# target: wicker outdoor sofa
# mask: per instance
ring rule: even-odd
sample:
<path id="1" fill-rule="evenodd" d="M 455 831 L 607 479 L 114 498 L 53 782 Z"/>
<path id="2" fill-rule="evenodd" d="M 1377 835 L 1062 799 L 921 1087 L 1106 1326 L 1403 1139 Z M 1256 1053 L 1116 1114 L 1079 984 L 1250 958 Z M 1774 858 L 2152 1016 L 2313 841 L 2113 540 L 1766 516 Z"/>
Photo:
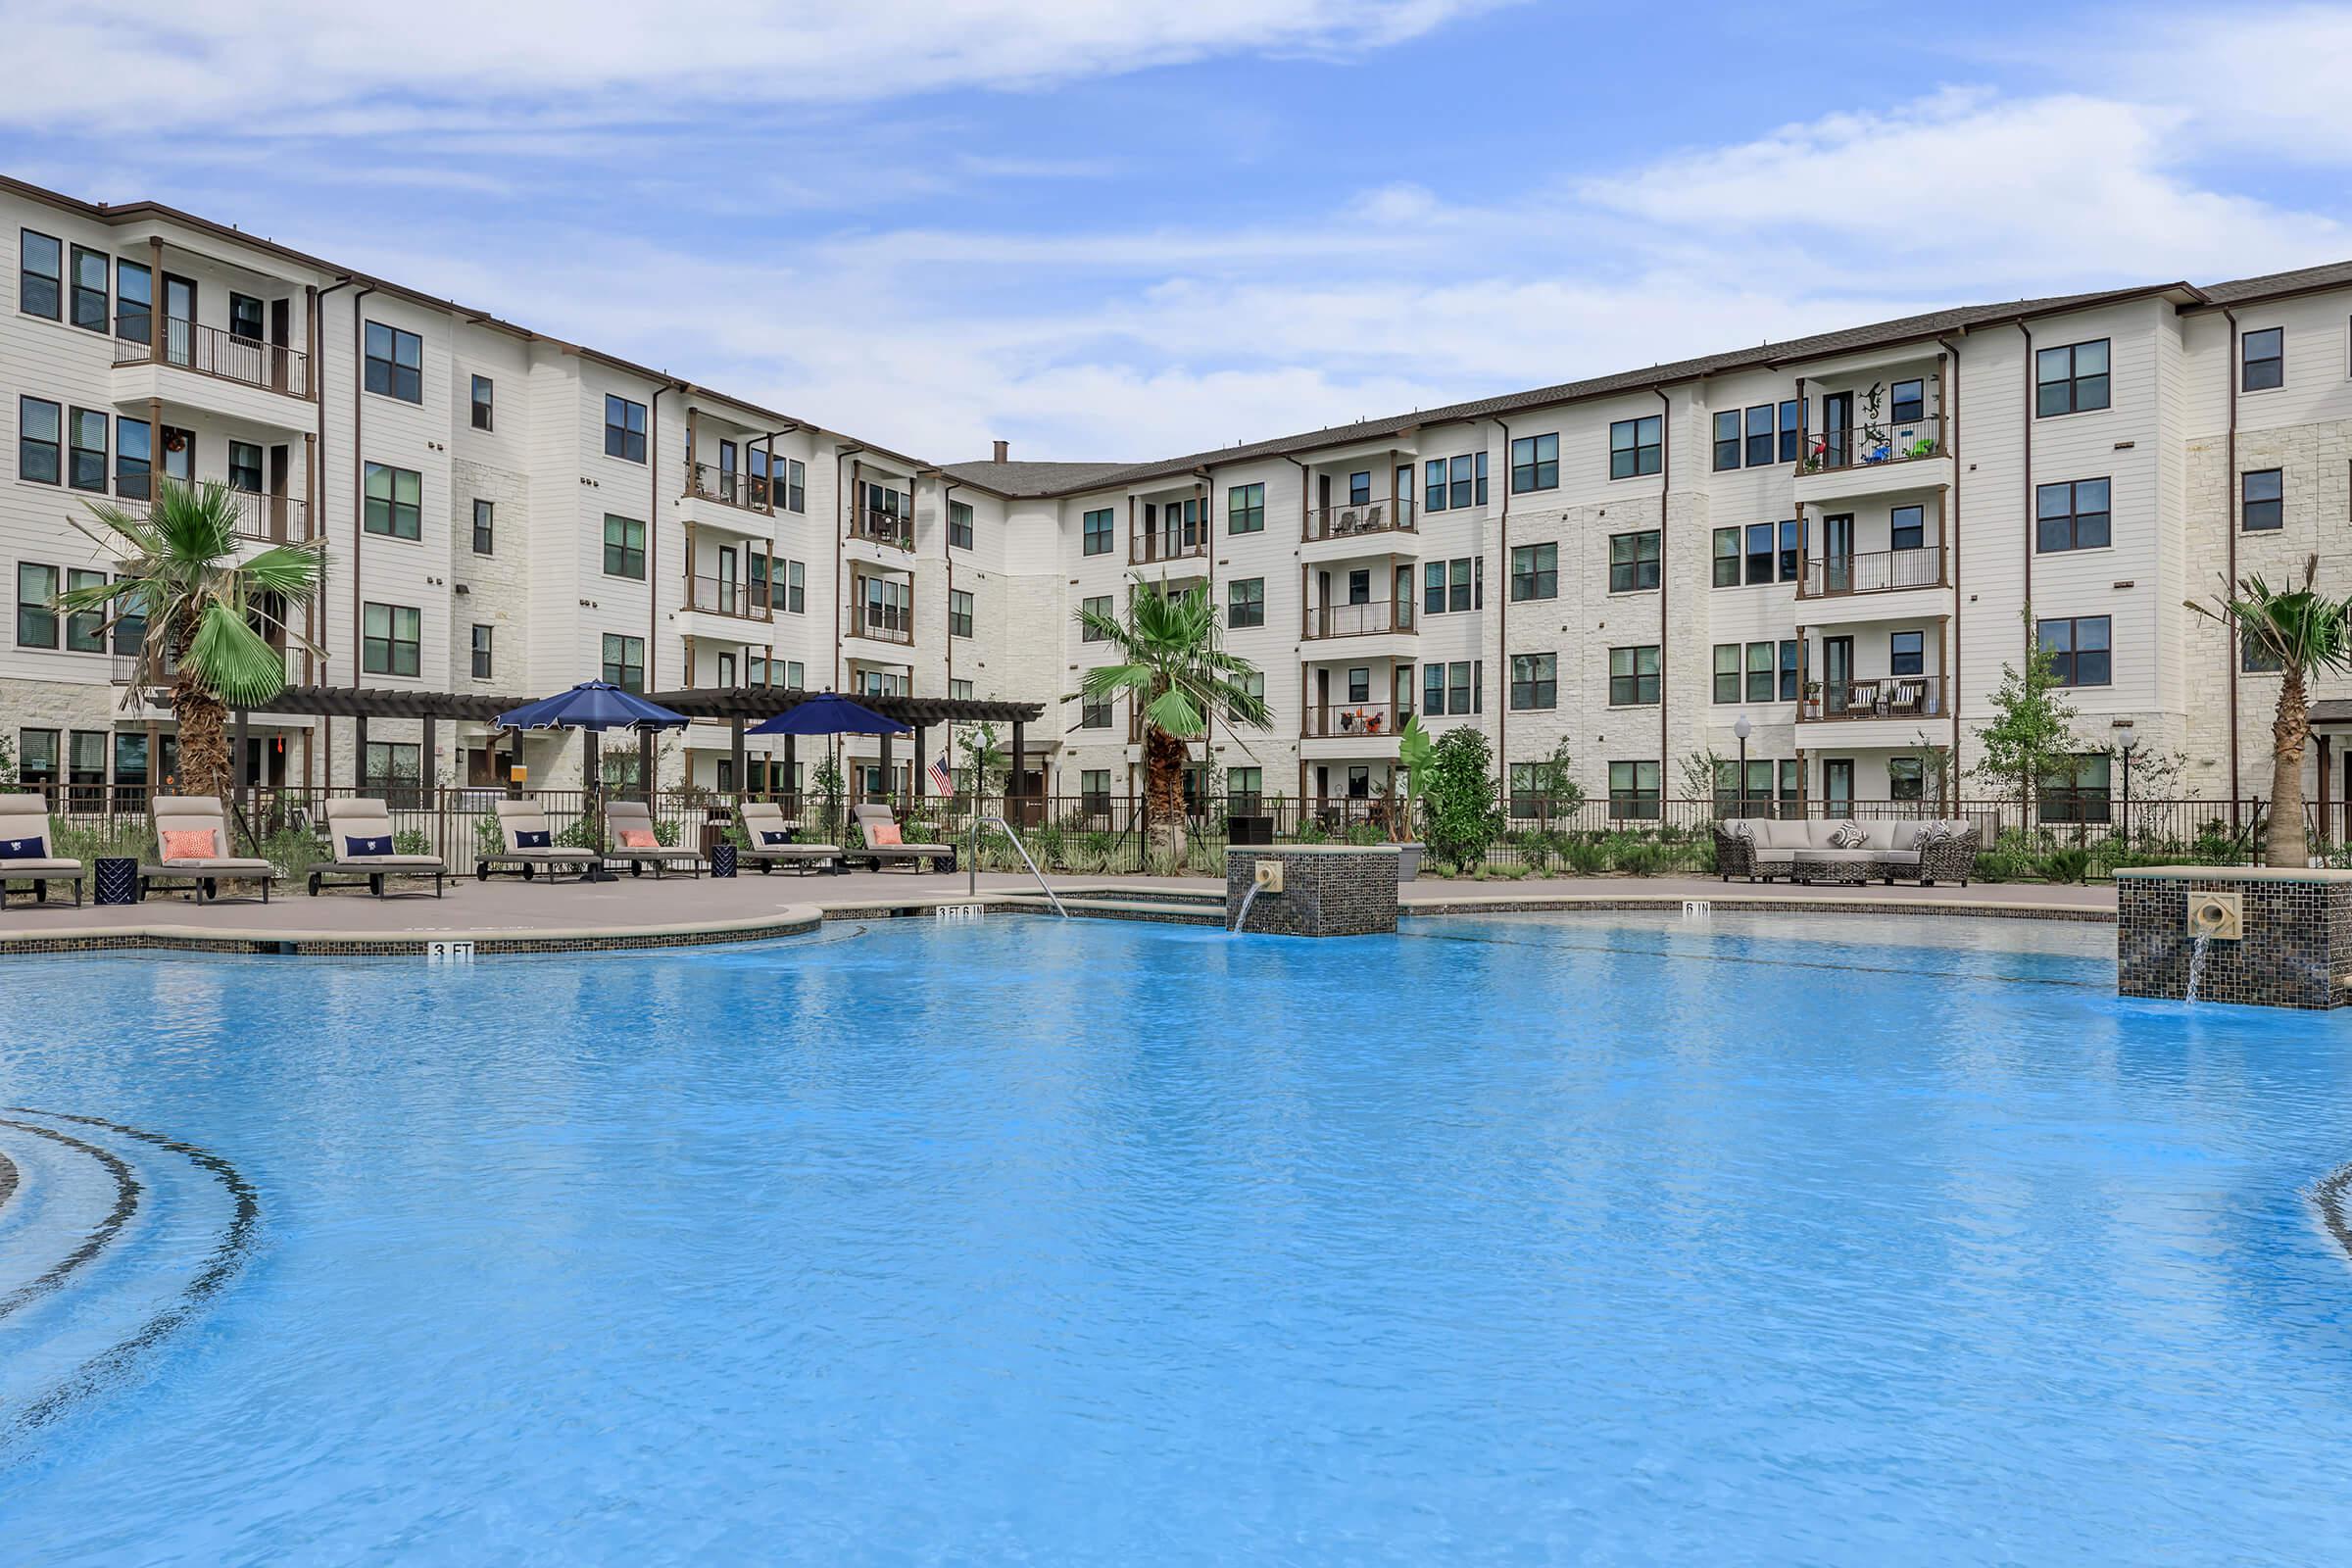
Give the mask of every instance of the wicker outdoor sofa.
<path id="1" fill-rule="evenodd" d="M 1741 875 L 1752 881 L 1784 878 L 1799 882 L 1853 883 L 1905 880 L 1931 886 L 1943 881 L 1967 886 L 1982 840 L 1976 823 L 1958 819 L 1846 820 L 1783 820 L 1740 818 L 1716 824 L 1717 870 L 1724 881 Z"/>

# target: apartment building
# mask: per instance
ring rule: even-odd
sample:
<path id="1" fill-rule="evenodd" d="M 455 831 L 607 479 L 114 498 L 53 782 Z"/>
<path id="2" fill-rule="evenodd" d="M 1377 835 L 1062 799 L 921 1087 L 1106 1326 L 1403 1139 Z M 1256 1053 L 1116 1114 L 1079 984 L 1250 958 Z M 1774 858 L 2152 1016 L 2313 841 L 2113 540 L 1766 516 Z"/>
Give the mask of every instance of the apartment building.
<path id="1" fill-rule="evenodd" d="M 0 220 L 18 260 L 0 280 L 0 549 L 18 599 L 0 658 L 0 722 L 25 777 L 133 795 L 172 773 L 172 715 L 126 684 L 137 631 L 56 614 L 50 596 L 110 566 L 74 521 L 91 500 L 139 506 L 160 475 L 229 484 L 253 543 L 323 537 L 327 579 L 285 653 L 297 685 L 524 699 L 596 674 L 650 692 L 757 687 L 1046 703 L 1020 760 L 1030 792 L 1112 798 L 1141 784 L 1134 714 L 1072 696 L 1102 654 L 1077 621 L 1082 606 L 1114 607 L 1135 578 L 1206 587 L 1238 651 L 1263 671 L 1273 729 L 1211 735 L 1199 787 L 1330 802 L 1387 788 L 1403 721 L 1483 728 L 1523 794 L 1557 751 L 1588 793 L 1636 817 L 1688 791 L 1691 760 L 1745 758 L 1749 795 L 1804 803 L 1936 799 L 1971 766 L 1990 692 L 2038 637 L 2068 682 L 2085 751 L 2067 790 L 2095 801 L 2117 784 L 2111 741 L 2128 723 L 2144 759 L 2180 758 L 2172 790 L 2223 802 L 2265 791 L 2275 678 L 2180 604 L 2235 571 L 2283 576 L 2315 553 L 2333 591 L 2351 590 L 2342 543 L 2352 507 L 2352 264 L 2203 287 L 2184 282 L 1956 310 L 1152 463 L 929 462 L 151 203 L 107 208 L 0 179 Z M 505 756 L 488 722 L 252 715 L 246 761 L 260 783 L 503 780 Z M 789 789 L 782 750 L 702 723 L 661 745 L 662 781 Z M 2351 688 L 2322 691 L 2313 796 L 2352 796 L 2333 734 L 2352 719 Z M 866 742 L 851 748 L 859 789 L 921 793 L 921 760 Z M 534 783 L 576 782 L 578 743 L 556 735 L 523 742 Z"/>

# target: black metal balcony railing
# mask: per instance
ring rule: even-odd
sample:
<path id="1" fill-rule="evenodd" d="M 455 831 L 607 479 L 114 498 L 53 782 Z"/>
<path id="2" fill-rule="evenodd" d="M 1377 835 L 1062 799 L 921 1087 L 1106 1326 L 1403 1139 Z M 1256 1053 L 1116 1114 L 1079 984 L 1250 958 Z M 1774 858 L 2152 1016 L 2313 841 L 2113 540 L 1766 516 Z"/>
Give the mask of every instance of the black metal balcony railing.
<path id="1" fill-rule="evenodd" d="M 1807 433 L 1799 466 L 1804 473 L 1818 473 L 1915 461 L 1948 454 L 1948 440 L 1941 409 L 1917 418 L 1852 425 L 1829 430 L 1814 429 Z"/>
<path id="2" fill-rule="evenodd" d="M 745 474 L 738 470 L 705 464 L 688 464 L 686 492 L 692 496 L 750 511 L 765 514 L 771 511 L 769 481 L 765 476 Z"/>
<path id="3" fill-rule="evenodd" d="M 1387 500 L 1313 509 L 1306 514 L 1302 533 L 1303 541 L 1312 542 L 1324 539 L 1416 531 L 1414 502 L 1401 496 L 1392 503 Z"/>
<path id="4" fill-rule="evenodd" d="M 211 376 L 298 397 L 310 396 L 309 356 L 301 351 L 268 343 L 220 328 L 179 318 L 149 317 L 149 337 L 113 339 L 116 364 L 150 363 L 169 365 Z"/>
<path id="5" fill-rule="evenodd" d="M 1799 598 L 1823 598 L 1945 586 L 1943 547 L 1938 544 L 1918 548 L 1807 559 L 1799 575 Z"/>
<path id="6" fill-rule="evenodd" d="M 907 646 L 912 644 L 914 613 L 910 596 L 904 604 L 861 602 L 853 604 L 850 611 L 849 635 Z"/>
<path id="7" fill-rule="evenodd" d="M 911 516 L 878 511 L 867 510 L 853 514 L 850 537 L 910 552 L 914 547 L 914 525 Z"/>
<path id="8" fill-rule="evenodd" d="M 1410 704 L 1369 702 L 1308 706 L 1303 711 L 1300 734 L 1304 739 L 1358 738 L 1369 740 L 1393 739 L 1414 712 Z"/>
<path id="9" fill-rule="evenodd" d="M 1908 675 L 1821 682 L 1819 691 L 1808 694 L 1799 705 L 1799 721 L 1929 718 L 1945 714 L 1944 676 Z"/>
<path id="10" fill-rule="evenodd" d="M 1414 603 L 1408 599 L 1351 604 L 1337 604 L 1309 607 L 1304 613 L 1301 637 L 1311 640 L 1415 631 Z"/>
<path id="11" fill-rule="evenodd" d="M 1130 564 L 1148 564 L 1205 556 L 1208 548 L 1208 529 L 1197 524 L 1194 528 L 1174 530 L 1158 529 L 1137 533 L 1131 537 Z"/>
<path id="12" fill-rule="evenodd" d="M 772 614 L 764 596 L 755 591 L 755 585 L 731 577 L 690 576 L 687 582 L 686 608 L 694 611 L 764 621 L 769 620 Z"/>

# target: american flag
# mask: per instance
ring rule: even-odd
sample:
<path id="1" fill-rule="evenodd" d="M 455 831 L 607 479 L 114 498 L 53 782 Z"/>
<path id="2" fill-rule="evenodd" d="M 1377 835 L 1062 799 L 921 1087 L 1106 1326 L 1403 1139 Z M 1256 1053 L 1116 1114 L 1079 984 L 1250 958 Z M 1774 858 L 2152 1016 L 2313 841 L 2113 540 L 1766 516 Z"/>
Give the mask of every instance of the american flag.
<path id="1" fill-rule="evenodd" d="M 944 752 L 929 765 L 929 775 L 941 793 L 951 795 L 955 792 L 949 754 Z"/>

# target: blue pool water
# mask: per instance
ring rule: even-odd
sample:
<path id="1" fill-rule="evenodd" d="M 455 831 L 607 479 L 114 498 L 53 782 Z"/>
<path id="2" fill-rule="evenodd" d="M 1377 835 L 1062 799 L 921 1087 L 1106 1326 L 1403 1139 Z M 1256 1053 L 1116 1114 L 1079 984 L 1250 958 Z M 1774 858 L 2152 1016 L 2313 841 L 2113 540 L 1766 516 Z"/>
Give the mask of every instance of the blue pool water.
<path id="1" fill-rule="evenodd" d="M 1398 938 L 1318 943 L 1094 922 L 895 923 L 757 949 L 485 961 L 477 965 L 113 956 L 0 961 L 0 1104 L 14 1192 L 0 1210 L 0 1556 L 11 1562 L 1640 1563 L 2314 1562 L 2352 1560 L 2352 1274 L 2306 1194 L 2352 1153 L 2352 1032 L 2337 1018 L 2118 1002 L 2104 929 L 1778 919 L 1690 930 L 1646 920 L 1423 921 Z"/>

